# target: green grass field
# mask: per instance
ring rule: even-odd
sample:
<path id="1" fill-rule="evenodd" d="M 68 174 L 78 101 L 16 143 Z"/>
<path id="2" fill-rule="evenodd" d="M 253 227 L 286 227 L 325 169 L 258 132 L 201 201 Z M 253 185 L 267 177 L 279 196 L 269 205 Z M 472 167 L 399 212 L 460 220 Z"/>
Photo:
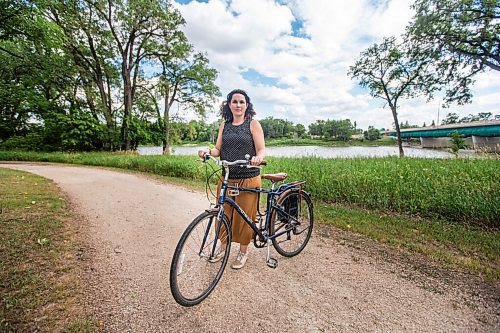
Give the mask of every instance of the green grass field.
<path id="1" fill-rule="evenodd" d="M 0 332 L 92 332 L 93 323 L 84 318 L 77 303 L 78 292 L 80 285 L 76 252 L 78 241 L 74 234 L 73 222 L 68 214 L 64 197 L 53 183 L 43 178 L 29 173 L 0 168 L 0 308 Z"/>

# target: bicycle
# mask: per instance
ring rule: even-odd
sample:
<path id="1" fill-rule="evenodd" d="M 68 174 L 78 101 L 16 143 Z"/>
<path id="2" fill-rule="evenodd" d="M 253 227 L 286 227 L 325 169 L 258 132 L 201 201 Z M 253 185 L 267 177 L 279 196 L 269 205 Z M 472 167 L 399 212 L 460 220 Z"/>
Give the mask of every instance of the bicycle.
<path id="1" fill-rule="evenodd" d="M 224 213 L 224 203 L 229 204 L 244 220 L 254 231 L 253 243 L 256 248 L 262 248 L 267 247 L 266 262 L 269 267 L 276 268 L 278 264 L 278 260 L 270 256 L 270 247 L 271 243 L 277 252 L 284 257 L 292 257 L 300 253 L 306 246 L 311 236 L 314 222 L 313 215 L 313 205 L 310 195 L 302 189 L 303 181 L 298 181 L 282 184 L 275 188 L 276 183 L 284 181 L 288 175 L 284 173 L 260 175 L 262 179 L 266 179 L 271 181 L 270 189 L 260 188 L 246 188 L 235 185 L 229 185 L 229 166 L 252 167 L 261 167 L 250 165 L 249 155 L 245 160 L 239 160 L 232 162 L 218 160 L 206 153 L 204 160 L 206 164 L 210 159 L 217 166 L 224 168 L 225 172 L 216 206 L 208 209 L 195 218 L 183 233 L 175 249 L 170 269 L 170 290 L 176 302 L 181 305 L 187 307 L 196 305 L 203 301 L 214 289 L 221 278 L 229 258 L 231 245 L 231 222 Z M 259 203 L 261 194 L 266 194 L 266 207 L 264 213 L 258 207 L 257 222 L 252 221 L 231 197 L 238 195 L 240 191 L 245 191 L 258 193 Z M 223 250 L 225 256 L 218 261 L 214 258 Z M 207 177 L 207 185 L 211 177 Z"/>

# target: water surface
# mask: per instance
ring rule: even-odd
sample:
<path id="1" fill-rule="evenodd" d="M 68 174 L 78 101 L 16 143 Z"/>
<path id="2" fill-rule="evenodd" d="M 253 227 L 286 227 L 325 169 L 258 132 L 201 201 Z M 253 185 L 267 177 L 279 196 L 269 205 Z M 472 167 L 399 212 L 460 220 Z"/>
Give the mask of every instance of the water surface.
<path id="1" fill-rule="evenodd" d="M 281 157 L 310 157 L 333 158 L 375 157 L 379 157 L 398 156 L 398 147 L 391 146 L 371 147 L 361 147 L 357 146 L 343 147 L 307 146 L 282 146 L 280 147 L 266 147 L 266 152 L 268 156 Z M 413 147 L 404 147 L 405 156 L 409 157 L 432 158 L 451 158 L 455 156 L 445 149 L 432 149 Z M 177 146 L 171 148 L 171 154 L 176 155 L 197 155 L 198 149 L 205 149 L 207 146 Z M 137 151 L 141 155 L 162 155 L 162 147 L 138 147 Z M 475 155 L 474 151 L 466 150 L 461 150 L 459 155 L 468 157 Z"/>

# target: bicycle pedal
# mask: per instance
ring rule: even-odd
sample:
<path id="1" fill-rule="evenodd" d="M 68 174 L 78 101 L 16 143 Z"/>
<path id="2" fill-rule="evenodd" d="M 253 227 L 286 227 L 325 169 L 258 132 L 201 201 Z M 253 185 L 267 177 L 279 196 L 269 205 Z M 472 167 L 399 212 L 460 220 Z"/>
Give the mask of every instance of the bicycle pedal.
<path id="1" fill-rule="evenodd" d="M 266 263 L 268 266 L 274 269 L 277 268 L 278 264 L 278 263 L 277 259 L 273 258 L 269 258 L 269 259 Z"/>

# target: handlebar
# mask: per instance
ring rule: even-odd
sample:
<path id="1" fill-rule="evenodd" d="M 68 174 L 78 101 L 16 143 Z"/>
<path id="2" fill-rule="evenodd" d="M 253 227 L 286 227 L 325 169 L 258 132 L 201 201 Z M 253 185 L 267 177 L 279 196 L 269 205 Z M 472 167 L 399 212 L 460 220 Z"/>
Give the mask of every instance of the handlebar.
<path id="1" fill-rule="evenodd" d="M 222 160 L 218 160 L 209 154 L 208 153 L 204 155 L 204 161 L 206 161 L 209 159 L 213 161 L 216 165 L 224 167 L 238 165 L 243 167 L 252 168 L 259 168 L 260 166 L 267 165 L 267 161 L 263 160 L 258 166 L 255 166 L 250 164 L 251 160 L 249 155 L 244 156 L 248 159 L 242 160 L 238 160 L 230 162 L 231 161 Z"/>

